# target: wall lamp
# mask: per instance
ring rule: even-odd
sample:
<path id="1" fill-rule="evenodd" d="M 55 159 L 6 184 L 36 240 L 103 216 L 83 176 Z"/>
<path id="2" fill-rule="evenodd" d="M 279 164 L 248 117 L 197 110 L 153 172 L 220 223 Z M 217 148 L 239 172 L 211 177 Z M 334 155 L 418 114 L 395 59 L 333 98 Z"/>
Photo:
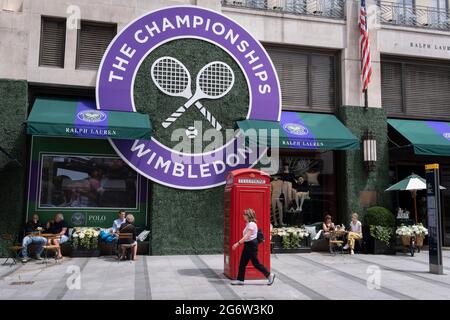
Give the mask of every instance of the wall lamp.
<path id="1" fill-rule="evenodd" d="M 368 171 L 372 171 L 375 170 L 377 158 L 377 147 L 376 142 L 375 135 L 372 131 L 368 130 L 367 129 L 363 137 L 363 144 L 364 162 L 365 166 Z"/>

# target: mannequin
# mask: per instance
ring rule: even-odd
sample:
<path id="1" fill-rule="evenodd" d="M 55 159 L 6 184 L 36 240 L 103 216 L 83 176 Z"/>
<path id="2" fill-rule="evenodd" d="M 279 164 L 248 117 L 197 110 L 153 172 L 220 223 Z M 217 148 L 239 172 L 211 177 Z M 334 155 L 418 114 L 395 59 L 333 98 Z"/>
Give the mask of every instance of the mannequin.
<path id="1" fill-rule="evenodd" d="M 293 188 L 293 186 L 296 182 L 295 176 L 289 171 L 289 167 L 288 165 L 284 165 L 284 169 L 281 175 L 282 181 L 283 179 L 283 185 L 284 203 L 285 211 L 288 211 L 289 207 L 294 195 L 295 191 Z"/>
<path id="2" fill-rule="evenodd" d="M 283 189 L 283 181 L 278 178 L 280 177 L 276 176 L 275 176 L 273 181 L 271 183 L 271 198 L 272 214 L 274 217 L 274 225 L 275 227 L 279 226 L 275 214 L 277 209 L 278 211 L 279 224 L 284 227 L 283 220 L 283 205 L 280 199 Z"/>
<path id="3" fill-rule="evenodd" d="M 302 207 L 305 200 L 306 199 L 310 199 L 309 194 L 309 190 L 307 184 L 302 176 L 300 176 L 297 181 L 295 188 L 294 194 L 294 198 L 296 203 L 297 211 L 301 212 L 302 211 Z"/>

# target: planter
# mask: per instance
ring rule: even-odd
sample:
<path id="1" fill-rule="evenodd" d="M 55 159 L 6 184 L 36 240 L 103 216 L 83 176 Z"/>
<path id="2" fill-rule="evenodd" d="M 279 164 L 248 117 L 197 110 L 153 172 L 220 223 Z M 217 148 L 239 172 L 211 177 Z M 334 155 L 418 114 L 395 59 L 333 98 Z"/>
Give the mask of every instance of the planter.
<path id="1" fill-rule="evenodd" d="M 95 249 L 77 248 L 73 248 L 71 253 L 71 257 L 99 257 L 100 255 L 100 249 Z"/>
<path id="2" fill-rule="evenodd" d="M 423 243 L 425 236 L 423 235 L 416 235 L 416 246 L 420 248 L 423 247 Z"/>
<path id="3" fill-rule="evenodd" d="M 273 236 L 272 239 L 272 246 L 273 244 L 272 251 L 274 253 L 300 253 L 311 252 L 309 237 L 300 240 L 299 247 L 295 248 L 283 248 L 282 241 L 282 237 L 280 236 Z"/>
<path id="4" fill-rule="evenodd" d="M 308 247 L 291 248 L 287 249 L 281 248 L 276 248 L 274 247 L 272 251 L 272 253 L 280 254 L 289 253 L 310 253 L 312 248 Z"/>
<path id="5" fill-rule="evenodd" d="M 408 247 L 410 244 L 410 236 L 402 236 L 400 237 L 401 239 L 402 245 L 406 247 Z"/>
<path id="6" fill-rule="evenodd" d="M 366 243 L 367 247 L 367 253 L 372 254 L 394 255 L 396 254 L 395 245 L 395 238 L 392 239 L 390 245 L 388 246 L 382 241 L 376 239 L 371 236 L 369 236 Z"/>
<path id="7" fill-rule="evenodd" d="M 394 242 L 391 242 L 389 246 L 385 243 L 382 241 L 375 239 L 374 242 L 374 254 L 392 255 L 396 255 L 395 254 Z"/>
<path id="8" fill-rule="evenodd" d="M 275 235 L 276 236 L 272 236 L 271 242 L 272 242 L 274 249 L 275 247 L 277 248 L 281 248 L 282 246 L 282 240 L 281 236 Z"/>

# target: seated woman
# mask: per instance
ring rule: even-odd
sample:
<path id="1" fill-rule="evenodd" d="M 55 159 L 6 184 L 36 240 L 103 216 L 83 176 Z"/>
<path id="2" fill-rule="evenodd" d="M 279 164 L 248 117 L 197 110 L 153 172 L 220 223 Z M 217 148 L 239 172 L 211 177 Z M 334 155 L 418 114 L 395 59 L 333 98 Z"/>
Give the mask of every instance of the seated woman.
<path id="1" fill-rule="evenodd" d="M 333 231 L 335 228 L 335 226 L 333 222 L 332 221 L 332 217 L 328 214 L 326 214 L 324 219 L 323 226 L 322 224 L 323 235 L 325 238 L 329 238 L 330 236 L 330 231 Z"/>
<path id="2" fill-rule="evenodd" d="M 126 216 L 126 222 L 122 223 L 119 229 L 119 234 L 127 233 L 132 234 L 132 238 L 119 238 L 120 252 L 120 260 L 125 260 L 125 252 L 127 248 L 131 248 L 132 255 L 131 259 L 135 261 L 138 259 L 136 258 L 137 254 L 136 230 L 136 229 L 133 223 L 135 219 L 131 213 Z"/>
<path id="3" fill-rule="evenodd" d="M 354 254 L 355 240 L 358 239 L 362 239 L 362 225 L 360 221 L 358 219 L 358 215 L 357 213 L 353 213 L 350 225 L 350 230 L 348 234 L 348 238 L 347 243 L 344 247 L 344 251 L 350 248 L 350 254 Z"/>

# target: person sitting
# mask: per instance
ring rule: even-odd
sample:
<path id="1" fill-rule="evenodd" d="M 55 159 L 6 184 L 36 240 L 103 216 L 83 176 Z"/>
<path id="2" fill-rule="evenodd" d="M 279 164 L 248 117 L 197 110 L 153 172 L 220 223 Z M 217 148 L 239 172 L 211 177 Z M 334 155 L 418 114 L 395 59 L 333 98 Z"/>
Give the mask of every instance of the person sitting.
<path id="1" fill-rule="evenodd" d="M 120 260 L 125 260 L 125 254 L 127 248 L 131 248 L 131 259 L 136 262 L 137 258 L 136 228 L 133 224 L 134 220 L 134 216 L 129 213 L 126 217 L 126 221 L 122 224 L 119 229 L 119 233 L 127 233 L 132 234 L 132 238 L 119 238 L 120 252 Z"/>
<path id="2" fill-rule="evenodd" d="M 118 214 L 118 219 L 114 220 L 113 223 L 112 229 L 112 233 L 117 234 L 122 224 L 125 223 L 126 219 L 125 220 L 126 214 L 125 210 L 120 210 Z"/>
<path id="3" fill-rule="evenodd" d="M 34 214 L 31 221 L 30 221 L 25 225 L 24 230 L 25 236 L 22 241 L 22 262 L 25 263 L 29 261 L 30 259 L 28 255 L 28 246 L 31 244 L 37 244 L 36 251 L 36 260 L 41 260 L 41 254 L 43 251 L 43 247 L 47 242 L 46 238 L 40 236 L 38 232 L 42 230 L 43 227 L 39 220 L 39 216 L 36 214 Z"/>
<path id="4" fill-rule="evenodd" d="M 344 246 L 344 250 L 346 250 L 350 248 L 350 254 L 354 255 L 355 240 L 358 239 L 362 239 L 362 225 L 360 221 L 358 219 L 358 214 L 353 212 L 350 225 L 350 230 L 348 234 L 347 240 L 347 244 Z"/>
<path id="5" fill-rule="evenodd" d="M 335 228 L 333 221 L 332 223 L 332 219 L 331 215 L 327 214 L 326 213 L 322 227 L 323 235 L 325 238 L 329 238 L 330 236 L 330 232 L 334 230 Z"/>
<path id="6" fill-rule="evenodd" d="M 56 259 L 62 259 L 62 257 L 60 245 L 68 241 L 69 240 L 68 233 L 68 224 L 64 221 L 64 217 L 61 213 L 57 213 L 54 218 L 54 220 L 48 222 L 46 228 L 49 234 L 53 234 L 58 236 L 57 238 L 48 240 L 48 244 L 52 244 L 57 246 L 57 255 Z"/>

